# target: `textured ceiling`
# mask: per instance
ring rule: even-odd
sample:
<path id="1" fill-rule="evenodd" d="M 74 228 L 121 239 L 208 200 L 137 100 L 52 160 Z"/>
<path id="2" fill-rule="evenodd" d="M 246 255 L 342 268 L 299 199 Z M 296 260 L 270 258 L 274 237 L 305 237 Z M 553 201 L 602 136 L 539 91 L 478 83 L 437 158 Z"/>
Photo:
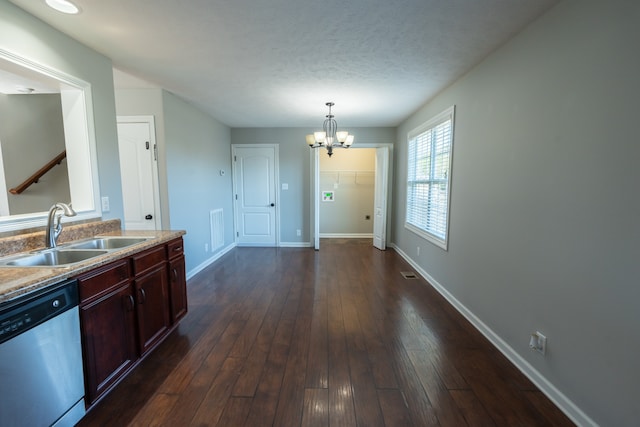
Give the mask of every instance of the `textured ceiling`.
<path id="1" fill-rule="evenodd" d="M 396 126 L 429 99 L 454 81 L 558 1 L 554 0 L 397 0 L 393 2 L 377 0 L 232 0 L 76 0 L 83 12 L 73 17 L 48 9 L 43 0 L 10 0 L 15 4 L 65 33 L 111 58 L 116 68 L 166 89 L 196 105 L 231 127 L 283 127 L 318 126 L 326 113 L 325 101 L 335 101 L 334 113 L 340 126 Z"/>

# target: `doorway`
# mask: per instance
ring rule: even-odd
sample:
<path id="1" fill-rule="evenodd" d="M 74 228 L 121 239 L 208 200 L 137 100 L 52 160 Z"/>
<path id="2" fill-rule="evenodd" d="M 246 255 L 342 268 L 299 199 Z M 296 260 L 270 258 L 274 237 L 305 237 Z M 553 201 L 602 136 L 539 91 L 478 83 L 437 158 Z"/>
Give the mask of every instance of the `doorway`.
<path id="1" fill-rule="evenodd" d="M 320 187 L 321 193 L 319 214 L 321 238 L 373 238 L 373 224 L 375 164 L 375 148 L 359 148 L 355 150 L 335 150 L 332 157 L 320 154 Z"/>
<path id="2" fill-rule="evenodd" d="M 118 116 L 117 120 L 118 142 L 124 213 L 124 229 L 137 230 L 158 230 L 162 228 L 161 221 L 157 160 L 157 147 L 155 135 L 155 125 L 153 116 Z"/>
<path id="3" fill-rule="evenodd" d="M 357 163 L 353 160 L 348 161 L 349 167 L 342 167 L 342 174 L 334 171 L 327 172 L 322 164 L 333 162 L 337 156 L 335 151 L 331 160 L 320 159 L 327 154 L 322 150 L 312 150 L 310 161 L 312 174 L 311 191 L 314 196 L 311 202 L 313 247 L 318 250 L 320 246 L 320 237 L 363 237 L 372 238 L 372 244 L 382 250 L 386 249 L 386 241 L 388 209 L 389 186 L 388 182 L 392 144 L 360 144 L 357 148 L 353 147 L 349 150 L 338 150 L 338 153 L 345 152 L 356 153 L 362 149 L 363 154 L 367 149 L 371 149 L 370 158 L 365 166 L 355 167 Z M 344 214 L 337 217 L 331 214 L 326 207 L 337 201 L 341 198 L 350 198 L 350 215 L 356 215 L 355 222 L 370 221 L 365 235 L 359 235 L 358 230 L 354 233 L 347 232 L 340 235 L 326 232 L 326 220 L 335 222 L 336 218 L 343 218 Z M 370 194 L 365 195 L 368 200 L 365 209 L 371 213 L 360 212 L 364 201 L 358 191 L 359 184 L 364 191 L 367 186 L 371 188 Z M 342 184 L 353 184 L 353 191 L 350 197 L 348 191 L 340 192 Z M 329 216 L 328 220 L 322 216 Z M 354 158 L 359 156 L 350 156 Z"/>

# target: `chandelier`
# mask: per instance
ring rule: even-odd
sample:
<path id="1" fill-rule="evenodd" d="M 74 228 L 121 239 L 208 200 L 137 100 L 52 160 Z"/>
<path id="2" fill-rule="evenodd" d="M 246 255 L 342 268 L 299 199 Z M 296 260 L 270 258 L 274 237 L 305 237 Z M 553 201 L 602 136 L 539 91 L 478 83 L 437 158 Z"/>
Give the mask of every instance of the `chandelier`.
<path id="1" fill-rule="evenodd" d="M 306 136 L 306 141 L 310 148 L 315 148 L 326 147 L 329 157 L 331 157 L 333 153 L 333 148 L 349 148 L 353 143 L 354 139 L 354 135 L 349 135 L 348 131 L 337 131 L 337 124 L 331 112 L 331 108 L 335 105 L 332 101 L 325 104 L 329 107 L 329 111 L 323 124 L 323 131 L 315 132 Z"/>

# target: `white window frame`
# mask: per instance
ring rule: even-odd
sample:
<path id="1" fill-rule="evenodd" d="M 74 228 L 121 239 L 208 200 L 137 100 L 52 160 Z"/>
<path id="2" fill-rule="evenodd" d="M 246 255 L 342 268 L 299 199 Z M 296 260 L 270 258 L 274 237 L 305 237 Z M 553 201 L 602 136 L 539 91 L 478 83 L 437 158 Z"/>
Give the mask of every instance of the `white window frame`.
<path id="1" fill-rule="evenodd" d="M 407 138 L 407 170 L 405 224 L 405 228 L 411 231 L 445 250 L 448 250 L 449 223 L 451 198 L 451 183 L 455 120 L 455 106 L 451 106 L 442 112 L 408 133 Z M 450 121 L 448 152 L 448 163 L 446 163 L 446 179 L 433 177 L 433 172 L 437 166 L 434 156 L 430 156 L 429 168 L 430 172 L 428 179 L 416 177 L 416 164 L 419 160 L 415 158 L 415 149 L 412 148 L 419 138 L 433 131 L 443 124 Z M 414 206 L 415 198 L 424 199 L 423 197 L 411 197 L 417 184 L 428 184 L 429 191 L 435 185 L 446 185 L 446 210 L 438 209 L 435 214 L 439 217 L 435 220 L 424 218 L 424 215 L 429 216 L 430 209 L 429 201 L 434 200 L 429 196 L 427 200 L 427 206 Z M 445 231 L 440 233 L 432 225 L 437 223 L 440 225 L 439 229 Z M 433 139 L 429 150 L 435 149 L 437 144 Z M 424 219 L 422 224 L 418 223 L 417 216 Z"/>

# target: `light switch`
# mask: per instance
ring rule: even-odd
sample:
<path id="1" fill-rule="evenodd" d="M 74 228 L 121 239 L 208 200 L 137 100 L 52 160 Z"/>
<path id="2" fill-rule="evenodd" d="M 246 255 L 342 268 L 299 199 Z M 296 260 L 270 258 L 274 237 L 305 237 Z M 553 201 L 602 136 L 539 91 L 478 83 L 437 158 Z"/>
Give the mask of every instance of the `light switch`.
<path id="1" fill-rule="evenodd" d="M 282 190 L 288 190 L 289 186 L 288 188 L 288 183 L 282 183 Z"/>

